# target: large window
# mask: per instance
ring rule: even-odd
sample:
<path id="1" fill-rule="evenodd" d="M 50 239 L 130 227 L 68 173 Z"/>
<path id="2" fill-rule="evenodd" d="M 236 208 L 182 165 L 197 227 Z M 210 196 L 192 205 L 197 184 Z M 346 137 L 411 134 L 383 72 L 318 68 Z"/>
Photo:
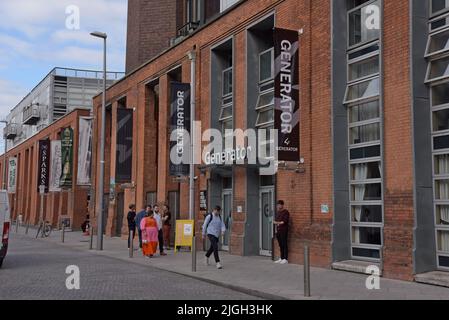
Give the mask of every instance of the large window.
<path id="1" fill-rule="evenodd" d="M 349 193 L 351 230 L 352 258 L 366 260 L 379 260 L 381 256 L 380 250 L 383 244 L 383 192 L 381 146 L 382 141 L 381 130 L 380 83 L 380 30 L 368 28 L 366 21 L 373 12 L 373 8 L 379 9 L 379 1 L 350 0 L 348 10 L 348 32 L 347 87 L 344 102 L 347 106 L 348 114 L 349 175 L 350 185 Z"/>
<path id="2" fill-rule="evenodd" d="M 233 69 L 234 68 L 230 67 L 222 71 L 222 99 L 220 116 L 219 120 L 221 124 L 222 135 L 224 140 L 222 141 L 225 142 L 228 137 L 232 136 L 231 130 L 233 129 Z"/>
<path id="3" fill-rule="evenodd" d="M 425 56 L 428 60 L 428 68 L 425 81 L 429 84 L 430 96 L 430 108 L 432 123 L 433 172 L 434 210 L 435 222 L 436 258 L 438 267 L 442 269 L 449 270 L 449 24 L 449 20 L 447 12 L 449 8 L 449 0 L 441 0 L 437 1 L 433 0 L 431 3 L 431 12 L 432 18 L 429 22 L 429 36 Z"/>

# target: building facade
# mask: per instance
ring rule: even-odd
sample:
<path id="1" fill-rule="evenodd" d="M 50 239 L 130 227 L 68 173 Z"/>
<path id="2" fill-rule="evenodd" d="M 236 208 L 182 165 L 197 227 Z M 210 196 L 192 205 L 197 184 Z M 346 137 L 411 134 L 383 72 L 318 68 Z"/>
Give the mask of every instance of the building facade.
<path id="1" fill-rule="evenodd" d="M 444 0 L 315 0 L 240 0 L 131 73 L 108 90 L 105 193 L 108 235 L 126 234 L 125 211 L 128 204 L 168 203 L 177 218 L 188 218 L 189 186 L 186 179 L 170 175 L 170 135 L 172 82 L 191 82 L 191 63 L 188 52 L 196 54 L 195 118 L 201 122 L 201 135 L 208 129 L 271 129 L 275 124 L 275 61 L 273 29 L 288 29 L 298 32 L 299 48 L 299 137 L 301 162 L 277 162 L 277 173 L 272 176 L 261 175 L 260 165 L 196 165 L 195 199 L 196 233 L 205 217 L 198 199 L 206 196 L 208 208 L 221 204 L 228 229 L 221 248 L 235 255 L 272 255 L 278 255 L 277 247 L 272 244 L 275 199 L 283 199 L 291 214 L 289 249 L 291 262 L 303 263 L 303 245 L 310 245 L 312 265 L 347 270 L 365 270 L 368 265 L 377 265 L 385 277 L 409 280 L 422 273 L 449 271 L 449 219 L 446 212 L 449 207 L 449 173 L 447 164 L 448 106 L 447 70 L 449 6 Z M 128 179 L 117 181 L 124 149 L 116 145 L 120 114 L 124 109 L 133 114 L 128 153 L 132 155 Z M 98 133 L 101 97 L 95 97 L 94 104 L 96 117 L 94 136 Z M 202 154 L 209 140 L 205 139 L 195 153 Z M 94 159 L 98 158 L 98 140 L 94 147 Z M 98 181 L 98 170 L 94 166 L 95 185 Z"/>

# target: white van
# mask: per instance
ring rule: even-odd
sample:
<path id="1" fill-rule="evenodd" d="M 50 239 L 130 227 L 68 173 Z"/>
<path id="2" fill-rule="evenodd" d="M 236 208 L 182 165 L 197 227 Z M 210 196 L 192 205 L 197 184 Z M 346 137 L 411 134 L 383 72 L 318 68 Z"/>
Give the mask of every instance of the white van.
<path id="1" fill-rule="evenodd" d="M 0 246 L 0 268 L 1 268 L 3 261 L 6 256 L 8 247 L 9 234 L 11 221 L 10 218 L 10 214 L 8 194 L 6 190 L 0 190 L 0 235 L 2 236 L 2 240 Z"/>

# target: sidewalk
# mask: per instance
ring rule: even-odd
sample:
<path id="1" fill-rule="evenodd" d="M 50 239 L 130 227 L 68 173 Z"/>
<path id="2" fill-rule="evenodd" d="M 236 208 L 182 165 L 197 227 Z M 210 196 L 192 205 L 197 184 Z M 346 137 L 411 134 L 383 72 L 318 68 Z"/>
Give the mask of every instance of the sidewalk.
<path id="1" fill-rule="evenodd" d="M 198 252 L 196 273 L 191 272 L 191 254 L 168 251 L 166 257 L 156 257 L 151 260 L 142 256 L 140 251 L 134 251 L 134 257 L 130 259 L 126 240 L 104 237 L 104 251 L 91 250 L 91 253 L 122 260 L 141 265 L 146 265 L 198 279 L 249 294 L 268 299 L 292 299 L 299 300 L 303 299 L 348 300 L 405 300 L 427 299 L 434 300 L 449 300 L 449 289 L 447 288 L 381 278 L 380 282 L 381 290 L 366 290 L 365 283 L 367 276 L 363 275 L 320 268 L 311 268 L 311 298 L 304 298 L 303 293 L 303 267 L 298 265 L 276 265 L 270 259 L 262 257 L 242 257 L 230 255 L 224 252 L 220 253 L 224 268 L 223 270 L 216 270 L 215 265 L 205 266 L 203 262 L 204 252 Z M 53 242 L 69 248 L 89 251 L 89 237 L 85 237 L 79 232 L 65 232 L 65 243 L 61 243 L 61 231 L 53 231 L 49 238 L 36 240 Z M 33 238 L 37 231 L 30 228 L 28 236 Z M 19 228 L 19 234 L 25 234 L 24 228 Z M 94 236 L 94 249 L 97 242 Z M 11 230 L 15 234 L 15 226 Z"/>

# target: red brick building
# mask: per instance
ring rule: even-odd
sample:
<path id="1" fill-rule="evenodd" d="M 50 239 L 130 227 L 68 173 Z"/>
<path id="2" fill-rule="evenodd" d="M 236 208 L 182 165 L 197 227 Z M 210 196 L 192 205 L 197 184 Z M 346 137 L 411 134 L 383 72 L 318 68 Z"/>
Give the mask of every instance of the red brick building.
<path id="1" fill-rule="evenodd" d="M 10 171 L 8 163 L 10 158 L 17 158 L 15 191 L 9 193 L 12 218 L 16 219 L 22 214 L 23 222 L 31 225 L 35 225 L 39 224 L 41 199 L 38 188 L 39 162 L 39 141 L 48 139 L 51 141 L 60 140 L 62 128 L 72 128 L 74 137 L 73 144 L 73 169 L 72 186 L 57 192 L 49 192 L 44 195 L 43 202 L 44 200 L 43 208 L 44 218 L 54 226 L 58 226 L 62 218 L 69 218 L 71 227 L 78 230 L 85 219 L 88 212 L 88 196 L 90 192 L 89 187 L 85 186 L 81 186 L 77 184 L 77 170 L 79 121 L 81 117 L 90 117 L 90 111 L 85 109 L 74 109 L 74 110 L 56 121 L 36 134 L 10 150 L 6 154 L 6 172 Z M 4 155 L 0 156 L 0 172 L 3 173 Z M 3 186 L 3 174 L 1 174 L 0 181 Z"/>
<path id="2" fill-rule="evenodd" d="M 190 83 L 191 62 L 187 54 L 192 51 L 196 53 L 196 119 L 201 120 L 202 130 L 221 127 L 228 119 L 235 130 L 261 126 L 262 112 L 274 107 L 269 104 L 259 108 L 262 97 L 272 80 L 273 56 L 273 27 L 299 31 L 300 155 L 305 161 L 280 163 L 278 173 L 271 177 L 261 177 L 257 167 L 233 165 L 220 167 L 200 165 L 196 167 L 195 202 L 198 234 L 203 217 L 199 204 L 199 191 L 207 191 L 209 207 L 218 204 L 222 205 L 228 229 L 222 248 L 236 255 L 266 255 L 271 253 L 271 225 L 275 199 L 283 199 L 291 214 L 289 245 L 291 262 L 302 263 L 304 243 L 311 247 L 311 265 L 348 270 L 364 270 L 367 265 L 377 264 L 385 277 L 412 280 L 416 274 L 449 270 L 449 179 L 447 126 L 448 114 L 447 76 L 448 5 L 438 1 L 406 0 L 333 0 L 241 0 L 224 9 L 183 39 L 126 76 L 108 90 L 105 194 L 108 198 L 107 219 L 107 235 L 127 234 L 125 214 L 128 203 L 136 203 L 139 208 L 148 203 L 169 203 L 177 218 L 188 218 L 189 183 L 169 175 L 170 91 L 172 81 Z M 133 109 L 132 154 L 132 169 L 129 181 L 116 183 L 117 156 L 121 155 L 116 146 L 118 109 Z M 94 104 L 97 119 L 93 136 L 98 136 L 101 97 L 95 97 Z M 231 115 L 224 119 L 225 99 L 232 109 Z M 94 157 L 98 156 L 98 141 L 94 148 Z M 269 125 L 272 117 L 263 123 Z"/>

